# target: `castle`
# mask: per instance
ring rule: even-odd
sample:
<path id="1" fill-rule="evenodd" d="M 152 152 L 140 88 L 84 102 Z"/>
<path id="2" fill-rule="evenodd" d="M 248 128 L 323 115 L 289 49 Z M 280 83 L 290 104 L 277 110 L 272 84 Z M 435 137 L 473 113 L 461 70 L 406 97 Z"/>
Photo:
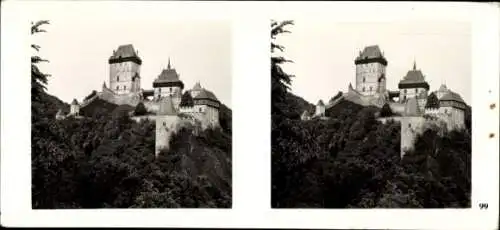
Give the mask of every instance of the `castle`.
<path id="1" fill-rule="evenodd" d="M 142 61 L 138 54 L 138 50 L 134 49 L 133 45 L 129 44 L 119 46 L 117 50 L 114 50 L 108 61 L 109 67 L 109 88 L 104 81 L 101 92 L 95 92 L 85 99 L 80 103 L 75 99 L 71 102 L 69 114 L 64 115 L 60 109 L 56 115 L 56 119 L 63 119 L 69 116 L 81 118 L 81 111 L 87 108 L 91 109 L 92 105 L 100 100 L 116 105 L 127 105 L 135 107 L 140 103 L 143 103 L 149 115 L 135 116 L 131 114 L 133 119 L 137 121 L 144 119 L 156 120 L 156 142 L 155 153 L 157 156 L 161 149 L 168 149 L 168 145 L 172 134 L 181 127 L 190 124 L 203 129 L 220 127 L 219 120 L 219 114 L 220 102 L 214 94 L 214 93 L 202 87 L 199 81 L 190 89 L 183 93 L 184 88 L 184 84 L 180 79 L 176 69 L 171 66 L 170 57 L 168 60 L 167 68 L 162 70 L 161 72 L 153 82 L 153 89 L 145 89 L 141 88 L 141 77 L 140 73 Z"/>
<path id="2" fill-rule="evenodd" d="M 398 85 L 398 90 L 388 90 L 386 86 L 386 68 L 388 63 L 378 45 L 366 46 L 363 51 L 360 51 L 354 62 L 356 69 L 356 84 L 355 88 L 349 84 L 347 93 L 343 93 L 338 97 L 332 98 L 326 106 L 321 99 L 317 104 L 315 113 L 311 114 L 306 109 L 301 116 L 302 120 L 309 120 L 313 118 L 325 118 L 325 111 L 334 106 L 342 100 L 347 100 L 365 106 L 375 106 L 381 108 L 387 103 L 395 115 L 388 117 L 379 117 L 378 120 L 382 122 L 389 120 L 399 121 L 401 124 L 401 157 L 409 150 L 412 149 L 416 136 L 424 131 L 430 125 L 436 125 L 449 130 L 465 128 L 465 112 L 467 108 L 466 104 L 459 94 L 447 88 L 443 83 L 437 91 L 429 93 L 430 87 L 426 80 L 421 70 L 417 68 L 415 61 L 413 66 L 401 80 Z"/>

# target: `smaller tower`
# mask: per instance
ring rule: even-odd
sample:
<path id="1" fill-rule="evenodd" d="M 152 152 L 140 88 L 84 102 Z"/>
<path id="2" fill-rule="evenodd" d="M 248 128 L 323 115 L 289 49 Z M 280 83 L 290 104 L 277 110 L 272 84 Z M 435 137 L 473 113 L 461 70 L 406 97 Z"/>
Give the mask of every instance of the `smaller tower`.
<path id="1" fill-rule="evenodd" d="M 179 75 L 174 67 L 172 68 L 169 57 L 168 62 L 167 69 L 163 69 L 159 76 L 154 80 L 153 84 L 154 92 L 154 96 L 157 100 L 161 100 L 162 97 L 170 96 L 174 103 L 175 108 L 178 109 L 179 105 L 181 101 L 182 93 L 184 86 L 183 82 L 179 79 Z"/>
<path id="2" fill-rule="evenodd" d="M 79 116 L 80 107 L 76 99 L 74 99 L 71 104 L 70 107 L 70 115 L 77 116 Z"/>
<path id="3" fill-rule="evenodd" d="M 321 117 L 325 115 L 325 106 L 322 100 L 319 100 L 316 106 L 315 116 L 317 116 Z"/>
<path id="4" fill-rule="evenodd" d="M 156 119 L 156 128 L 155 151 L 155 156 L 157 157 L 161 150 L 168 150 L 170 146 L 169 145 L 170 139 L 172 134 L 176 132 L 177 125 L 179 121 L 178 114 L 173 102 L 172 97 L 168 96 L 167 97 L 161 98 L 159 108 Z"/>

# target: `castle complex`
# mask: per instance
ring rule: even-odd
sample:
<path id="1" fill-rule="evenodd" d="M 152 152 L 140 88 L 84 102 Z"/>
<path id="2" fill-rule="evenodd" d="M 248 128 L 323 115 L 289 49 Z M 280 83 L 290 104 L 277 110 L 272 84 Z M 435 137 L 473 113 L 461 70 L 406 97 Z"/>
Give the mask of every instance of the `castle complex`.
<path id="1" fill-rule="evenodd" d="M 167 68 L 162 70 L 152 84 L 153 89 L 146 90 L 141 87 L 141 77 L 140 73 L 142 61 L 137 52 L 131 44 L 119 46 L 117 50 L 114 50 L 108 61 L 109 67 L 109 88 L 104 81 L 102 90 L 91 95 L 80 104 L 75 98 L 70 106 L 70 114 L 64 115 L 60 109 L 55 118 L 60 119 L 70 116 L 81 117 L 81 111 L 91 107 L 92 104 L 100 100 L 117 105 L 127 105 L 135 107 L 140 103 L 143 103 L 148 113 L 153 115 L 137 116 L 132 116 L 134 120 L 148 119 L 155 120 L 156 124 L 156 146 L 155 151 L 157 155 L 161 149 L 169 148 L 168 144 L 172 134 L 181 127 L 188 124 L 192 124 L 203 129 L 220 127 L 219 122 L 219 112 L 220 102 L 212 92 L 202 87 L 199 81 L 190 89 L 183 93 L 184 88 L 184 84 L 180 79 L 176 69 L 171 66 L 170 59 L 168 61 Z"/>
<path id="2" fill-rule="evenodd" d="M 325 105 L 321 99 L 317 104 L 315 113 L 311 114 L 306 110 L 302 115 L 302 120 L 308 120 L 315 117 L 325 118 L 325 111 L 334 106 L 342 100 L 347 100 L 365 106 L 375 106 L 380 108 L 386 104 L 388 104 L 395 115 L 389 117 L 377 118 L 383 122 L 390 120 L 395 120 L 401 122 L 401 156 L 413 147 L 414 140 L 418 133 L 422 133 L 429 125 L 434 124 L 438 125 L 449 130 L 457 129 L 461 129 L 465 127 L 465 113 L 467 106 L 461 96 L 443 85 L 436 91 L 429 94 L 430 87 L 426 80 L 421 70 L 417 68 L 416 62 L 398 84 L 398 90 L 391 91 L 386 88 L 386 68 L 388 63 L 379 47 L 375 45 L 366 47 L 360 51 L 354 62 L 356 69 L 356 84 L 355 88 L 349 84 L 347 93 L 344 93 L 340 96 L 331 100 Z M 431 97 L 436 99 L 436 101 L 432 101 Z"/>

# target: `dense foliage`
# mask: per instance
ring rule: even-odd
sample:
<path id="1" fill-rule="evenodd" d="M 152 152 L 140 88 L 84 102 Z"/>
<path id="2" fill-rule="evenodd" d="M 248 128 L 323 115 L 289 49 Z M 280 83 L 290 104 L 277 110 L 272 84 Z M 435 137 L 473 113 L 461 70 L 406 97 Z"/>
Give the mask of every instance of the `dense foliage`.
<path id="1" fill-rule="evenodd" d="M 380 111 L 380 117 L 389 117 L 393 115 L 392 109 L 390 107 L 388 103 L 387 103 L 385 104 L 384 104 Z"/>
<path id="2" fill-rule="evenodd" d="M 375 116 L 380 110 L 373 107 L 364 107 L 344 99 L 326 111 L 329 120 L 315 120 L 303 121 L 294 116 L 309 108 L 297 96 L 285 91 L 279 99 L 272 95 L 273 110 L 272 117 L 272 208 L 417 208 L 470 207 L 471 177 L 470 171 L 471 163 L 471 138 L 469 129 L 445 133 L 434 126 L 417 137 L 414 150 L 401 159 L 400 152 L 400 123 L 391 121 L 384 124 L 376 120 Z M 288 82 L 272 80 L 273 84 L 285 84 Z M 288 75 L 273 70 L 272 74 Z M 283 87 L 279 86 L 271 86 L 274 89 Z"/>
<path id="3" fill-rule="evenodd" d="M 59 109 L 68 112 L 70 106 L 44 91 L 47 82 L 46 75 L 40 72 L 33 62 L 32 67 L 32 133 L 31 145 L 32 175 L 32 208 L 37 209 L 68 208 L 194 208 L 198 207 L 213 208 L 231 208 L 231 169 L 232 165 L 231 154 L 231 110 L 224 106 L 224 129 L 199 131 L 194 127 L 184 127 L 172 137 L 169 150 L 160 152 L 159 156 L 155 158 L 155 123 L 147 120 L 138 123 L 130 119 L 130 114 L 136 108 L 126 105 L 117 106 L 99 99 L 95 100 L 80 112 L 86 118 L 78 119 L 72 117 L 62 120 L 56 120 L 55 115 Z"/>

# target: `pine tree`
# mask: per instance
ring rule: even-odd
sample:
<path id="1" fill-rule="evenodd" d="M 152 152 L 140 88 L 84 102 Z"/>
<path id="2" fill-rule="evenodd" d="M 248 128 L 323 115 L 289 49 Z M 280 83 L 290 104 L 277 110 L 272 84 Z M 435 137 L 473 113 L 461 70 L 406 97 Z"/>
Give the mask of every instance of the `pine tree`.
<path id="1" fill-rule="evenodd" d="M 272 113 L 280 115 L 284 113 L 279 109 L 278 105 L 284 102 L 287 91 L 291 83 L 292 75 L 285 73 L 280 65 L 287 62 L 293 62 L 279 55 L 277 56 L 271 56 L 271 71 L 272 103 Z M 280 22 L 272 21 L 271 24 L 271 39 L 273 40 L 271 43 L 271 53 L 274 53 L 275 49 L 282 51 L 284 50 L 284 46 L 275 43 L 275 40 L 278 35 L 285 33 L 289 33 L 291 32 L 283 28 L 288 25 L 293 25 L 293 21 L 289 20 Z"/>
<path id="2" fill-rule="evenodd" d="M 425 108 L 439 108 L 439 101 L 436 95 L 434 94 L 436 93 L 432 93 L 428 96 Z"/>
<path id="3" fill-rule="evenodd" d="M 49 61 L 38 56 L 35 55 L 31 57 L 31 84 L 32 102 L 41 100 L 40 96 L 42 92 L 46 89 L 46 85 L 48 81 L 49 74 L 45 74 L 40 71 L 37 64 L 41 62 L 47 62 Z M 49 21 L 45 20 L 42 20 L 35 23 L 32 22 L 31 31 L 31 35 L 42 32 L 47 32 L 39 27 L 45 24 L 49 24 Z M 33 44 L 30 46 L 38 52 L 41 46 Z"/>

